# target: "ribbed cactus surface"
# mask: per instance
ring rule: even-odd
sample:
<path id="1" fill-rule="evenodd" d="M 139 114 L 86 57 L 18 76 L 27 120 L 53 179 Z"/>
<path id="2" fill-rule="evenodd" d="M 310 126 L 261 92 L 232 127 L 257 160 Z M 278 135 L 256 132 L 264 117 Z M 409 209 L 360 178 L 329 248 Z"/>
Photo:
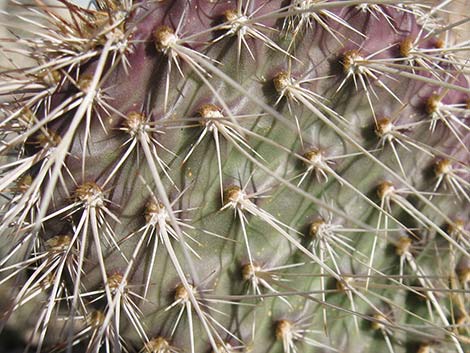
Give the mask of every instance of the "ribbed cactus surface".
<path id="1" fill-rule="evenodd" d="M 352 352 L 468 352 L 470 348 L 470 165 L 470 43 L 462 33 L 470 15 L 456 12 L 454 1 L 182 0 L 98 1 L 96 8 L 85 9 L 63 0 L 50 5 L 38 0 L 28 3 L 10 2 L 20 13 L 9 28 L 17 35 L 0 43 L 8 66 L 1 70 L 0 92 L 6 97 L 1 104 L 0 225 L 0 338 L 17 337 L 26 352 L 267 353 Z"/>

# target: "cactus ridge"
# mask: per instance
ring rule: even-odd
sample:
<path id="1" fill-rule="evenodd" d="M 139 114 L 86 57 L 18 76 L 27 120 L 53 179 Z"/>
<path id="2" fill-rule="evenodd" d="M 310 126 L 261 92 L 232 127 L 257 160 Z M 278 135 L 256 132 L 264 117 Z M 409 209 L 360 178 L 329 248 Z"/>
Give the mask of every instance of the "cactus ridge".
<path id="1" fill-rule="evenodd" d="M 470 45 L 464 36 L 470 17 L 459 11 L 460 1 L 176 0 L 99 0 L 94 7 L 84 8 L 65 0 L 48 3 L 10 0 L 8 5 L 20 13 L 16 21 L 4 25 L 12 36 L 0 39 L 4 62 L 0 71 L 0 159 L 0 343 L 12 332 L 24 352 L 275 353 L 326 352 L 470 352 L 469 310 L 470 256 Z M 15 16 L 4 11 L 0 15 L 6 23 Z"/>

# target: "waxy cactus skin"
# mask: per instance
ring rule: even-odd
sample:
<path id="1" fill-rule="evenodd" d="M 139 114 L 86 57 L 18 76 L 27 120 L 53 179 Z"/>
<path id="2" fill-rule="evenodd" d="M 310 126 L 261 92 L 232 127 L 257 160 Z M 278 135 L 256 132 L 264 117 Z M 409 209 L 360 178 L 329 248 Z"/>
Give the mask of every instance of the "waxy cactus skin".
<path id="1" fill-rule="evenodd" d="M 469 18 L 451 1 L 269 1 L 251 0 L 99 1 L 96 9 L 83 9 L 64 0 L 50 6 L 38 0 L 29 5 L 11 2 L 23 14 L 17 19 L 30 27 L 12 40 L 2 39 L 4 57 L 26 59 L 23 65 L 12 58 L 1 72 L 0 91 L 6 98 L 1 102 L 0 229 L 0 341 L 14 331 L 22 350 L 36 352 L 269 353 L 332 352 L 465 352 L 470 350 L 469 322 L 470 242 L 470 134 L 469 43 L 461 35 Z"/>

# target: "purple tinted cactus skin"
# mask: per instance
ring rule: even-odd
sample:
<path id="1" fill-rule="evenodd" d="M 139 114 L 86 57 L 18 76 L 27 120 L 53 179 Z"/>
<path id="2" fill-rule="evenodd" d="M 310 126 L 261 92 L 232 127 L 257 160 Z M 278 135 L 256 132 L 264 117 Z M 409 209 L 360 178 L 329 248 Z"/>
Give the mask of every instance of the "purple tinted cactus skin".
<path id="1" fill-rule="evenodd" d="M 446 37 L 443 44 L 428 29 L 439 17 L 439 11 L 391 1 L 370 12 L 360 10 L 351 3 L 310 1 L 311 10 L 298 11 L 299 1 L 176 1 L 122 3 L 105 2 L 100 13 L 71 7 L 74 29 L 92 28 L 94 35 L 78 30 L 88 42 L 82 49 L 95 54 L 60 65 L 64 52 L 38 53 L 38 66 L 46 61 L 49 72 L 60 72 L 60 86 L 45 100 L 29 103 L 34 94 L 26 89 L 4 105 L 4 120 L 25 125 L 15 112 L 26 107 L 36 114 L 30 125 L 15 135 L 3 121 L 0 130 L 7 138 L 1 153 L 20 162 L 1 168 L 0 191 L 11 200 L 1 207 L 2 228 L 8 249 L 0 263 L 1 286 L 12 290 L 3 309 L 3 325 L 9 325 L 35 301 L 37 321 L 25 339 L 39 351 L 235 352 L 282 353 L 329 351 L 398 352 L 431 344 L 435 350 L 465 352 L 469 342 L 465 324 L 457 323 L 468 314 L 466 270 L 470 251 L 468 234 L 470 190 L 467 64 L 461 60 L 459 45 Z M 305 14 L 316 14 L 311 25 L 298 21 Z M 22 169 L 33 155 L 43 164 Z M 34 67 L 13 71 L 16 76 L 40 70 Z M 425 21 L 426 13 L 437 11 L 436 19 Z M 66 100 L 69 111 L 57 112 Z M 70 48 L 63 38 L 57 48 Z M 29 174 L 33 180 L 20 187 Z M 40 136 L 43 143 L 30 147 Z M 34 41 L 25 46 L 34 52 Z"/>

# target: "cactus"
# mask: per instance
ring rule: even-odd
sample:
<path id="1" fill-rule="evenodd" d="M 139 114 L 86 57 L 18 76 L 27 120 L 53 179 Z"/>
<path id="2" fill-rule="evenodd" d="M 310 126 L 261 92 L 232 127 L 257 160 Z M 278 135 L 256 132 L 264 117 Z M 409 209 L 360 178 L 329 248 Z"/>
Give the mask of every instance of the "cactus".
<path id="1" fill-rule="evenodd" d="M 1 102 L 0 237 L 1 338 L 17 337 L 22 350 L 40 352 L 273 353 L 328 352 L 468 352 L 470 348 L 469 322 L 470 246 L 470 135 L 469 42 L 460 35 L 469 18 L 456 12 L 451 1 L 177 0 L 172 1 L 104 0 L 88 10 L 63 0 L 52 6 L 36 0 L 30 4 L 10 3 L 19 9 L 25 32 L 3 41 L 2 52 L 11 66 L 2 69 L 1 93 L 7 98 Z M 8 25 L 15 34 L 19 24 Z"/>

